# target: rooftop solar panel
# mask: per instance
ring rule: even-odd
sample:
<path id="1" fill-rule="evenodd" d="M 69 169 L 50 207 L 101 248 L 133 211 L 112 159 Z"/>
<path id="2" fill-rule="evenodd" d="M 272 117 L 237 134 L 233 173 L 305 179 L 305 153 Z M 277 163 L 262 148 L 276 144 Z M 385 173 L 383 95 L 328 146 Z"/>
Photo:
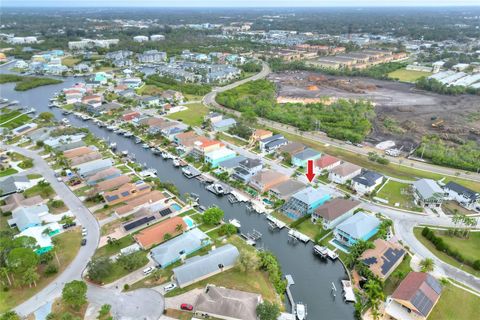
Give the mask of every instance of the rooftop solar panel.
<path id="1" fill-rule="evenodd" d="M 131 230 L 137 227 L 147 223 L 153 220 L 155 220 L 155 217 L 153 216 L 148 216 L 124 225 L 124 229 L 127 231 Z"/>
<path id="2" fill-rule="evenodd" d="M 433 303 L 421 290 L 417 291 L 414 297 L 411 301 L 412 303 L 422 315 L 427 316 L 433 306 Z"/>
<path id="3" fill-rule="evenodd" d="M 167 215 L 172 213 L 172 210 L 169 208 L 167 208 L 162 210 L 158 213 L 163 217 Z"/>
<path id="4" fill-rule="evenodd" d="M 124 197 L 128 196 L 130 193 L 129 191 L 124 191 L 126 192 L 123 192 L 120 194 Z"/>
<path id="5" fill-rule="evenodd" d="M 370 257 L 368 258 L 363 260 L 363 262 L 367 265 L 371 265 L 377 263 L 377 258 L 375 257 Z"/>
<path id="6" fill-rule="evenodd" d="M 429 286 L 438 294 L 440 294 L 442 290 L 442 288 L 438 281 L 435 280 L 432 276 L 428 275 L 426 278 L 426 281 Z"/>

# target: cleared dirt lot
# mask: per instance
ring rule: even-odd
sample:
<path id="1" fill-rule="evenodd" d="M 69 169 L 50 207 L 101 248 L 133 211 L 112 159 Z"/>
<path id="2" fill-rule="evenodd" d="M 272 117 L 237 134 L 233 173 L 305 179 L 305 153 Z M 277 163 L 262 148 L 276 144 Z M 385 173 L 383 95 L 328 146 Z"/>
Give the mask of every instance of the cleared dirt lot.
<path id="1" fill-rule="evenodd" d="M 375 142 L 391 139 L 408 148 L 412 145 L 416 145 L 424 134 L 433 133 L 441 135 L 445 140 L 454 141 L 460 139 L 473 139 L 480 143 L 480 96 L 467 95 L 457 96 L 447 96 L 416 90 L 413 85 L 390 81 L 383 81 L 357 77 L 353 78 L 329 76 L 318 73 L 299 71 L 270 74 L 269 79 L 277 84 L 277 94 L 280 99 L 298 101 L 302 99 L 309 101 L 329 97 L 349 99 L 369 99 L 375 104 L 377 117 L 374 122 L 374 129 L 367 140 Z"/>

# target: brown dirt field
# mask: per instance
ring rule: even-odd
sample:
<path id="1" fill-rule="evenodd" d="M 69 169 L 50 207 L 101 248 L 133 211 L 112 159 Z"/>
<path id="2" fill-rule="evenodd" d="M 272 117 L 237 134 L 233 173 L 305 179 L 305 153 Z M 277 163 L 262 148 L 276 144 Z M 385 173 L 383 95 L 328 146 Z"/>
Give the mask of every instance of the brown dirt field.
<path id="1" fill-rule="evenodd" d="M 399 145 L 404 145 L 407 149 L 418 143 L 423 135 L 430 133 L 437 133 L 444 139 L 454 142 L 460 139 L 473 139 L 480 143 L 480 96 L 469 95 L 451 96 L 437 94 L 418 90 L 411 84 L 357 77 L 342 77 L 323 75 L 318 73 L 303 71 L 288 71 L 269 75 L 269 79 L 277 84 L 278 96 L 296 99 L 313 100 L 328 97 L 348 99 L 364 99 L 371 100 L 376 107 L 377 116 L 374 122 L 374 128 L 367 140 L 374 143 L 386 140 L 394 140 Z M 431 124 L 440 119 L 444 121 L 442 127 L 433 128 Z M 307 90 L 311 86 L 316 86 L 319 90 Z"/>

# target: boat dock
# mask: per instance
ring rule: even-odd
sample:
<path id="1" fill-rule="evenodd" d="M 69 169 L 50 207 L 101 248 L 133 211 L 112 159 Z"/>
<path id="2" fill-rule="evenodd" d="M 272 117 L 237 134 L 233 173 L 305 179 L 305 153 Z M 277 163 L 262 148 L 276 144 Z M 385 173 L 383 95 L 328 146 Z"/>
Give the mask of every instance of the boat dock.
<path id="1" fill-rule="evenodd" d="M 189 179 L 200 176 L 201 174 L 201 172 L 199 170 L 192 166 L 188 166 L 184 168 L 183 167 L 182 172 L 186 178 L 187 177 Z"/>
<path id="2" fill-rule="evenodd" d="M 295 283 L 291 275 L 289 274 L 284 276 L 287 281 L 286 291 L 287 297 L 292 307 L 292 313 L 294 312 L 295 308 L 295 303 L 293 297 L 293 296 L 290 290 L 290 286 L 295 284 Z"/>
<path id="3" fill-rule="evenodd" d="M 249 201 L 248 197 L 235 190 L 232 189 L 230 193 L 232 196 L 236 198 L 237 202 L 247 202 Z"/>
<path id="4" fill-rule="evenodd" d="M 253 230 L 251 233 L 247 233 L 247 237 L 256 242 L 257 240 L 261 239 L 262 235 L 263 234 L 258 231 L 254 229 Z"/>
<path id="5" fill-rule="evenodd" d="M 272 229 L 277 229 L 275 228 L 282 229 L 287 225 L 284 222 L 276 218 L 269 214 L 266 217 L 269 222 L 269 224 Z"/>
<path id="6" fill-rule="evenodd" d="M 318 255 L 323 258 L 327 258 L 327 257 L 333 260 L 337 259 L 338 258 L 338 254 L 334 251 L 328 248 L 323 246 L 315 245 L 313 249 L 314 254 Z"/>
<path id="7" fill-rule="evenodd" d="M 356 302 L 356 299 L 352 284 L 351 285 L 351 281 L 347 280 L 341 280 L 343 288 L 343 290 L 344 300 L 347 302 Z"/>
<path id="8" fill-rule="evenodd" d="M 306 243 L 310 241 L 310 238 L 307 236 L 293 229 L 291 229 L 288 233 L 289 237 L 293 240 L 299 240 L 305 243 Z"/>

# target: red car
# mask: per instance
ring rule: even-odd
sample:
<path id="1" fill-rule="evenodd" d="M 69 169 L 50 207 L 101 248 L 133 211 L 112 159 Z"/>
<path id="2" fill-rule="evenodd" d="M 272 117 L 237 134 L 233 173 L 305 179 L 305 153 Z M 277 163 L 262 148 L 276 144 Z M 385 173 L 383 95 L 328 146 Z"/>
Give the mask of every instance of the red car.
<path id="1" fill-rule="evenodd" d="M 184 303 L 182 304 L 181 304 L 180 308 L 183 310 L 191 311 L 193 310 L 193 306 L 189 304 Z"/>

